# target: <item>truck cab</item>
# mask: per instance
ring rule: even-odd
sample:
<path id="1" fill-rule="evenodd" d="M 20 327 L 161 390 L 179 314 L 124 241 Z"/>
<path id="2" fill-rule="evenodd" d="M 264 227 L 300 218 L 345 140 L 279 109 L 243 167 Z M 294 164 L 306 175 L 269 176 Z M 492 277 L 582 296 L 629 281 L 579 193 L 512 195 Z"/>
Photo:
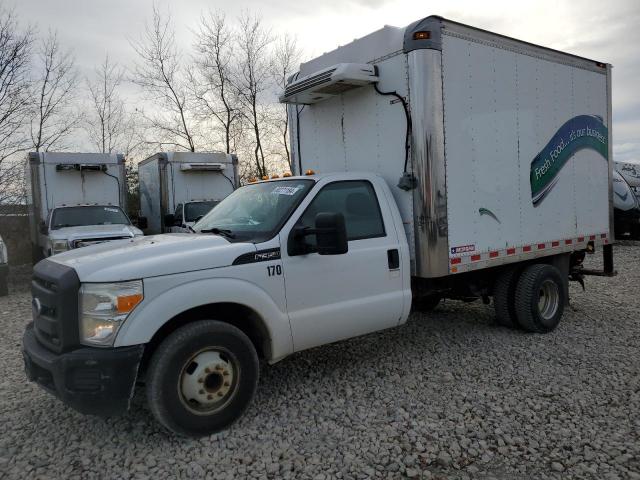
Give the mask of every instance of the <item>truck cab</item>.
<path id="1" fill-rule="evenodd" d="M 52 209 L 47 219 L 42 223 L 40 228 L 41 244 L 45 245 L 44 256 L 48 257 L 75 248 L 84 247 L 98 243 L 114 240 L 127 239 L 143 235 L 142 231 L 133 225 L 127 215 L 119 206 L 111 205 L 79 205 L 69 206 L 65 205 Z"/>
<path id="2" fill-rule="evenodd" d="M 170 225 L 170 233 L 190 233 L 194 224 L 205 215 L 220 202 L 215 200 L 192 200 L 187 202 L 178 204 L 174 213 L 166 216 L 165 221 L 165 225 Z"/>
<path id="3" fill-rule="evenodd" d="M 127 409 L 137 380 L 146 379 L 153 412 L 169 429 L 187 435 L 202 435 L 225 427 L 243 412 L 255 391 L 259 357 L 273 363 L 297 351 L 405 323 L 411 307 L 409 252 L 399 212 L 383 179 L 373 174 L 342 173 L 296 177 L 249 184 L 232 193 L 198 222 L 195 234 L 167 234 L 102 244 L 57 255 L 38 263 L 34 270 L 34 323 L 25 331 L 25 360 L 29 377 L 81 412 L 106 415 Z"/>

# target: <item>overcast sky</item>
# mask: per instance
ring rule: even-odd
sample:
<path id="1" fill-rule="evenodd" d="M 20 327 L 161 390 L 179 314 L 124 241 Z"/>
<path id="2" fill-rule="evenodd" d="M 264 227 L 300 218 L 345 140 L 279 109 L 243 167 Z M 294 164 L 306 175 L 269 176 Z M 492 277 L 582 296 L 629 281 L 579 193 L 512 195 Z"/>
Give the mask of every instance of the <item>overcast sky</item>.
<path id="1" fill-rule="evenodd" d="M 440 1 L 416 0 L 265 0 L 157 0 L 158 5 L 171 11 L 178 39 L 186 53 L 192 41 L 192 30 L 196 27 L 200 14 L 210 8 L 223 10 L 231 17 L 235 17 L 245 8 L 260 14 L 276 33 L 288 32 L 296 36 L 308 59 L 387 25 L 405 26 L 415 20 L 434 14 L 524 40 L 613 64 L 613 131 L 615 160 L 640 160 L 640 50 L 640 2 L 636 0 L 527 1 L 456 0 Z M 135 58 L 128 39 L 136 38 L 150 16 L 152 0 L 0 0 L 7 6 L 13 6 L 23 22 L 44 31 L 51 29 L 57 30 L 62 44 L 74 50 L 77 63 L 83 75 L 89 74 L 107 53 L 113 60 L 130 67 Z"/>

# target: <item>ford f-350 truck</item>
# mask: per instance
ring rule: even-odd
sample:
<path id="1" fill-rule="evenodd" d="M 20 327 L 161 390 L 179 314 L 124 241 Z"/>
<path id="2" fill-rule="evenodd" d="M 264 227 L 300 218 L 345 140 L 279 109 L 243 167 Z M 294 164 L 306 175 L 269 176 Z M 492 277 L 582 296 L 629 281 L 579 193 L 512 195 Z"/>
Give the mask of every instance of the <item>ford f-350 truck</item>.
<path id="1" fill-rule="evenodd" d="M 280 100 L 289 104 L 296 176 L 251 183 L 234 191 L 192 227 L 196 234 L 168 234 L 117 241 L 61 254 L 36 264 L 33 276 L 33 321 L 24 332 L 23 347 L 27 376 L 82 413 L 110 415 L 127 409 L 137 383 L 144 383 L 150 411 L 165 427 L 182 435 L 203 436 L 227 427 L 244 412 L 255 393 L 261 358 L 272 364 L 297 351 L 404 324 L 412 308 L 428 312 L 443 298 L 493 300 L 497 323 L 532 333 L 550 332 L 558 325 L 568 298 L 568 278 L 582 281 L 584 274 L 613 275 L 610 65 L 522 42 L 436 17 L 428 17 L 403 28 L 387 27 L 306 63 L 290 81 Z M 603 250 L 604 270 L 591 272 L 581 266 L 586 252 Z"/>

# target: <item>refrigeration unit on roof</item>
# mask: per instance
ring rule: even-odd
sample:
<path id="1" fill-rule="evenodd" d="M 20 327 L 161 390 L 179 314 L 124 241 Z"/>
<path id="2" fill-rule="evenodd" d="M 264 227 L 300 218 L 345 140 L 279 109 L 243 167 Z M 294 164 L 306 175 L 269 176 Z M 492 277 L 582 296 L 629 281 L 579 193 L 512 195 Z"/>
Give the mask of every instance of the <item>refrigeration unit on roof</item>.
<path id="1" fill-rule="evenodd" d="M 56 171 L 69 171 L 73 170 L 76 171 L 101 171 L 105 172 L 108 168 L 107 164 L 103 164 L 89 163 L 91 164 L 83 163 L 70 164 L 64 163 L 56 164 Z"/>
<path id="2" fill-rule="evenodd" d="M 312 104 L 341 94 L 347 91 L 377 82 L 378 78 L 374 66 L 368 64 L 340 63 L 306 76 L 297 78 L 286 86 L 284 94 L 279 97 L 280 103 L 301 104 Z"/>
<path id="3" fill-rule="evenodd" d="M 202 162 L 198 163 L 180 163 L 180 170 L 185 172 L 192 171 L 221 171 L 225 169 L 225 165 L 222 163 L 207 163 Z"/>

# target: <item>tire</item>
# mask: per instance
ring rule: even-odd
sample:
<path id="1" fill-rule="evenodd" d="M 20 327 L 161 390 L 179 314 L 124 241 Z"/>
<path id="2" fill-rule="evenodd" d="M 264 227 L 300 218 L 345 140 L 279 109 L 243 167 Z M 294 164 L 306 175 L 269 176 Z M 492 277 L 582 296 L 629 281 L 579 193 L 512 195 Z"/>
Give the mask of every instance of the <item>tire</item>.
<path id="1" fill-rule="evenodd" d="M 520 269 L 514 268 L 509 268 L 499 275 L 493 287 L 493 294 L 494 306 L 497 323 L 502 326 L 510 328 L 518 328 L 519 324 L 517 318 L 515 299 L 517 286 L 520 273 Z"/>
<path id="2" fill-rule="evenodd" d="M 515 304 L 518 323 L 525 330 L 536 333 L 548 333 L 556 328 L 562 316 L 566 300 L 566 289 L 561 274 L 555 266 L 544 264 L 535 264 L 528 267 L 521 275 L 516 288 Z"/>
<path id="3" fill-rule="evenodd" d="M 206 436 L 227 428 L 243 415 L 255 395 L 259 374 L 259 364 L 256 350 L 248 337 L 236 327 L 219 321 L 205 320 L 192 323 L 180 328 L 164 339 L 152 356 L 146 376 L 146 391 L 149 408 L 159 423 L 176 434 L 192 437 Z"/>
<path id="4" fill-rule="evenodd" d="M 438 305 L 441 299 L 441 297 L 437 295 L 430 295 L 428 296 L 420 297 L 414 300 L 413 305 L 413 310 L 421 312 L 429 312 L 435 309 Z"/>

